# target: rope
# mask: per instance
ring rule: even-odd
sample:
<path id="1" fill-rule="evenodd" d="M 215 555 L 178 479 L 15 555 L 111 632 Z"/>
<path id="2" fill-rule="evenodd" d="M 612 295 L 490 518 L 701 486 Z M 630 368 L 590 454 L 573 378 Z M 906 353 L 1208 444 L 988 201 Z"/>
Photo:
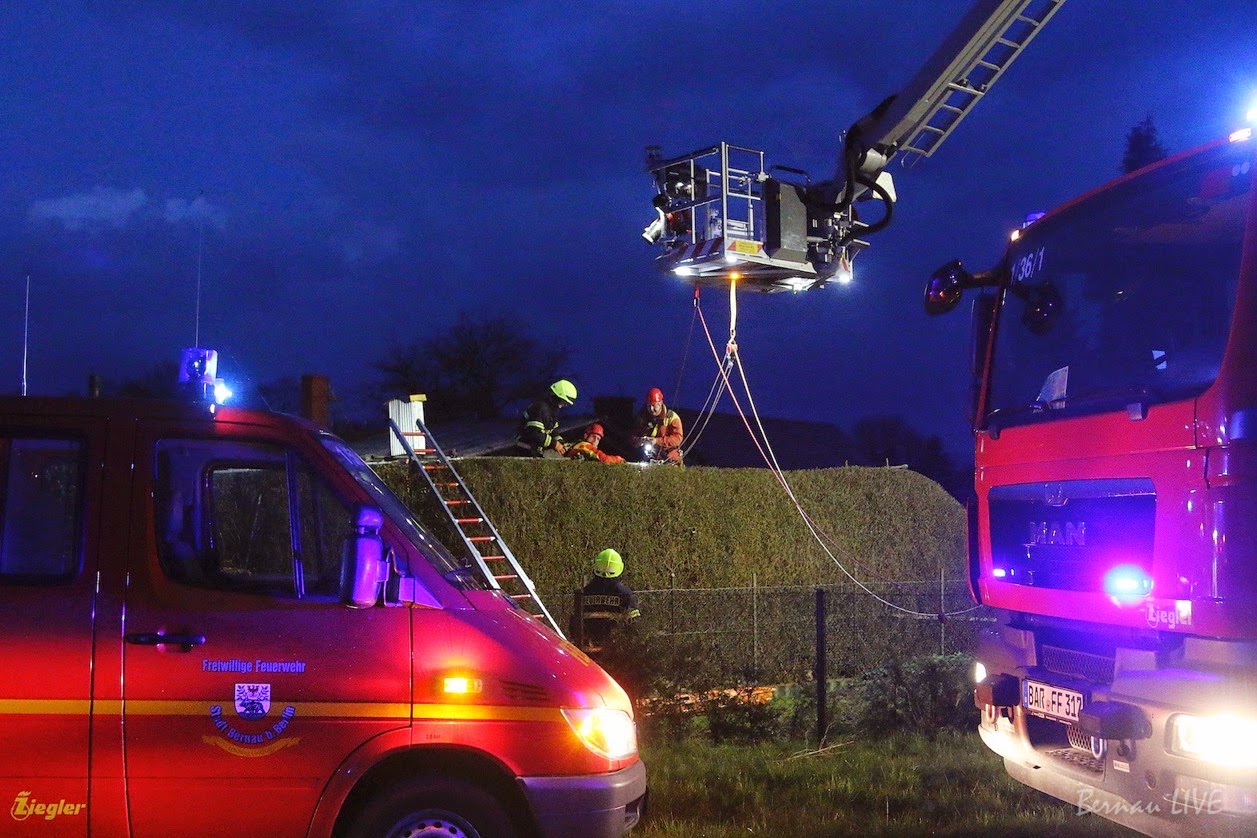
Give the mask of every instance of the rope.
<path id="1" fill-rule="evenodd" d="M 704 317 L 699 311 L 699 318 L 713 358 L 717 361 L 719 378 L 730 397 L 759 454 L 784 491 L 814 539 L 829 558 L 851 582 L 877 601 L 892 609 L 914 617 L 942 619 L 969 613 L 978 609 L 977 605 L 957 611 L 929 613 L 907 608 L 882 597 L 854 575 L 827 544 L 832 544 L 835 550 L 841 550 L 835 539 L 822 531 L 803 508 L 778 463 L 769 443 L 752 396 L 736 344 L 736 300 L 732 281 L 730 295 L 730 337 L 723 360 L 719 356 Z M 747 417 L 728 377 L 728 371 L 736 365 L 751 414 L 759 431 L 758 437 Z M 872 573 L 853 557 L 847 556 L 849 561 L 868 575 L 880 576 L 884 581 L 894 582 L 879 574 Z"/>
<path id="2" fill-rule="evenodd" d="M 699 295 L 700 287 L 696 283 L 694 290 L 693 306 L 694 310 L 686 340 L 683 349 L 682 358 L 678 370 L 676 384 L 672 392 L 672 399 L 677 404 L 681 403 L 680 392 L 689 350 L 692 343 L 694 328 L 699 312 Z"/>

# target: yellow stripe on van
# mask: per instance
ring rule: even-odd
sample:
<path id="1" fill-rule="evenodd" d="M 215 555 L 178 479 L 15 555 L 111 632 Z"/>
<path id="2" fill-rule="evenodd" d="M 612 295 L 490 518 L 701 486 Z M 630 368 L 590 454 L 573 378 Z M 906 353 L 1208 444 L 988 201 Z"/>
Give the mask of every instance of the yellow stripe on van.
<path id="1" fill-rule="evenodd" d="M 88 713 L 91 705 L 90 700 L 62 699 L 0 699 L 0 715 L 84 715 Z"/>
<path id="2" fill-rule="evenodd" d="M 445 704 L 415 704 L 413 717 L 417 720 L 480 720 L 503 721 L 562 721 L 562 716 L 558 708 L 548 708 L 469 704 L 465 705 Z"/>

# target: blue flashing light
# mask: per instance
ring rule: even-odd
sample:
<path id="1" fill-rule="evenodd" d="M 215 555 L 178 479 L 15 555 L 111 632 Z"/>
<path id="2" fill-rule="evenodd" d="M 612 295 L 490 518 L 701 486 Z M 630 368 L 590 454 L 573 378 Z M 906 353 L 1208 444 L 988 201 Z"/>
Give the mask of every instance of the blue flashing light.
<path id="1" fill-rule="evenodd" d="M 1105 575 L 1103 584 L 1105 592 L 1110 595 L 1121 598 L 1135 598 L 1147 596 L 1151 592 L 1152 586 L 1152 578 L 1140 567 L 1133 565 L 1120 565 L 1113 568 Z"/>
<path id="2" fill-rule="evenodd" d="M 217 369 L 218 353 L 213 350 L 196 347 L 183 350 L 179 370 L 179 388 L 194 401 L 208 404 L 212 406 L 223 403 L 231 394 L 222 379 L 217 377 Z"/>
<path id="3" fill-rule="evenodd" d="M 217 378 L 214 382 L 213 394 L 215 403 L 219 405 L 225 404 L 234 394 L 223 378 Z"/>

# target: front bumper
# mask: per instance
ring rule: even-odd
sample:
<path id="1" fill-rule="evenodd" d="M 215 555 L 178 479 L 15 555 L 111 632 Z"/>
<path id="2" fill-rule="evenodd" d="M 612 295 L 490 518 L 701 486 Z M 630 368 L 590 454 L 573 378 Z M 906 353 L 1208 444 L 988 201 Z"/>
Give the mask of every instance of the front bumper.
<path id="1" fill-rule="evenodd" d="M 1219 767 L 1176 754 L 1168 748 L 1170 719 L 1179 712 L 1204 713 L 1232 702 L 1240 706 L 1251 702 L 1251 666 L 1212 667 L 1195 663 L 1188 654 L 1174 667 L 1159 666 L 1152 652 L 1118 650 L 1114 672 L 1097 679 L 1047 670 L 1032 633 L 1007 627 L 982 633 L 978 654 L 991 674 L 974 695 L 983 712 L 978 730 L 985 745 L 1001 757 L 1011 778 L 1072 805 L 1077 815 L 1096 814 L 1153 836 L 1215 836 L 1257 833 L 1257 770 Z M 1027 678 L 1082 692 L 1087 696 L 1087 709 L 1075 725 L 1042 717 L 1023 708 L 1021 686 Z M 1122 724 L 1121 714 L 1108 714 L 1113 738 L 1086 738 L 1094 723 L 1104 710 L 1129 710 L 1141 724 Z M 1089 655 L 1079 654 L 1071 663 L 1081 669 Z M 1012 690 L 1004 689 L 1010 677 L 1016 680 Z M 1220 646 L 1211 652 L 1219 657 L 1225 652 Z"/>
<path id="2" fill-rule="evenodd" d="M 647 790 L 645 766 L 640 760 L 620 771 L 598 775 L 555 777 L 522 777 L 519 781 L 536 821 L 542 838 L 618 838 L 636 824 L 644 814 Z"/>

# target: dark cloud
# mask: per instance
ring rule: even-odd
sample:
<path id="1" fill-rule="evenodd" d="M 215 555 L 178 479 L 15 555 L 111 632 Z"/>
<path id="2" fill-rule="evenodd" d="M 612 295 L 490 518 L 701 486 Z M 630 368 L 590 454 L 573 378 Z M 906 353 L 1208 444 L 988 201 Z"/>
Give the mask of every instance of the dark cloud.
<path id="1" fill-rule="evenodd" d="M 360 379 L 387 348 L 445 329 L 462 312 L 519 315 L 538 337 L 573 349 L 572 371 L 583 391 L 638 395 L 653 383 L 673 388 L 684 356 L 681 402 L 699 403 L 715 370 L 698 338 L 685 349 L 693 311 L 691 289 L 654 273 L 639 231 L 651 215 L 642 146 L 659 142 L 670 155 L 722 140 L 766 149 L 769 162 L 806 167 L 819 180 L 833 171 L 840 131 L 909 79 L 969 3 L 731 2 L 712 5 L 479 2 L 449 3 L 247 0 L 52 0 L 0 9 L 0 65 L 7 91 L 0 106 L 0 312 L 0 390 L 17 381 L 25 270 L 33 271 L 31 381 L 64 391 L 105 365 L 130 377 L 167 358 L 195 334 L 195 286 L 202 283 L 200 340 L 222 347 L 225 369 L 262 379 L 319 371 L 342 381 Z M 1127 129 L 1152 111 L 1164 143 L 1178 150 L 1227 133 L 1257 84 L 1247 40 L 1257 27 L 1257 5 L 1244 2 L 1072 0 L 934 158 L 896 174 L 900 196 L 895 222 L 857 262 L 857 284 L 796 297 L 747 297 L 740 308 L 739 341 L 764 413 L 851 422 L 863 414 L 899 413 L 958 448 L 964 444 L 966 318 L 927 319 L 920 311 L 920 284 L 937 264 L 957 256 L 983 268 L 996 260 L 1008 233 L 1026 212 L 1054 205 L 1115 175 Z M 718 345 L 729 333 L 725 299 L 708 291 L 702 298 Z"/>

